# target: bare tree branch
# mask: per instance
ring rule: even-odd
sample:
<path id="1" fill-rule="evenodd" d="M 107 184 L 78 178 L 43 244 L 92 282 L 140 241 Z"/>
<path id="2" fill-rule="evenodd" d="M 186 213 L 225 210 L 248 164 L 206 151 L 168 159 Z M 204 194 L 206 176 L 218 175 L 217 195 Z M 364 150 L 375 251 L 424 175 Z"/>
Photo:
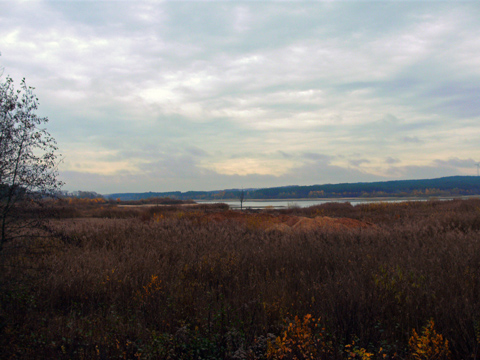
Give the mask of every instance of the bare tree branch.
<path id="1" fill-rule="evenodd" d="M 34 88 L 27 86 L 24 78 L 18 91 L 14 89 L 13 80 L 7 76 L 4 82 L 0 83 L 0 224 L 1 228 L 0 247 L 0 252 L 5 243 L 21 235 L 24 229 L 39 226 L 38 219 L 27 218 L 24 214 L 34 214 L 33 208 L 39 209 L 38 205 L 40 200 L 58 191 L 62 184 L 57 178 L 58 174 L 57 148 L 55 140 L 43 126 L 49 121 L 47 117 L 38 117 L 35 112 L 38 108 L 38 100 L 33 92 Z"/>

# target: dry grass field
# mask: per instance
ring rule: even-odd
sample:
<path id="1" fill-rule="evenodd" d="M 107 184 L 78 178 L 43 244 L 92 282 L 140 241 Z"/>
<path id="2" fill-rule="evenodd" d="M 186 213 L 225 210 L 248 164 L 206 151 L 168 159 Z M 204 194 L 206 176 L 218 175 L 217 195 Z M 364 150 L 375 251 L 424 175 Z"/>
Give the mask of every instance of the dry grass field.
<path id="1" fill-rule="evenodd" d="M 432 359 L 477 359 L 480 353 L 480 200 L 464 200 L 366 204 L 356 206 L 334 203 L 305 208 L 251 212 L 229 211 L 225 205 L 128 207 L 119 207 L 114 203 L 87 201 L 56 202 L 49 211 L 47 224 L 36 236 L 8 244 L 1 255 L 0 290 L 0 358 L 5 359 Z"/>

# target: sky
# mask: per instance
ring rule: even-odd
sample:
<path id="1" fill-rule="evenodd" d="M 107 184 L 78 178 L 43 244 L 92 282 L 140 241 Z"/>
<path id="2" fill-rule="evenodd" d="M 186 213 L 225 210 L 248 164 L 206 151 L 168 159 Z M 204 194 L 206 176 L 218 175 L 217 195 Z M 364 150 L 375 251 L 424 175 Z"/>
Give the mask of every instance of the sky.
<path id="1" fill-rule="evenodd" d="M 191 1 L 0 1 L 0 67 L 4 68 L 1 82 L 9 74 L 18 85 L 24 77 L 40 100 L 38 114 L 50 118 L 46 128 L 57 140 L 61 161 L 58 168 L 65 190 L 95 191 L 104 194 L 123 192 L 209 190 L 429 178 L 456 175 L 477 175 L 476 164 L 480 159 L 480 1 L 474 1 Z"/>

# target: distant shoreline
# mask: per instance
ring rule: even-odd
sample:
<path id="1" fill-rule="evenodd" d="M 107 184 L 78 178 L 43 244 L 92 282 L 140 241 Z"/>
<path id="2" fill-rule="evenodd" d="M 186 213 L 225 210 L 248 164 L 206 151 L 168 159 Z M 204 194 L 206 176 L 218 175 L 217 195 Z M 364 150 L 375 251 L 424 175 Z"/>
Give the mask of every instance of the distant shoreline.
<path id="1" fill-rule="evenodd" d="M 244 202 L 294 202 L 298 201 L 305 202 L 316 202 L 320 201 L 331 202 L 345 202 L 356 201 L 354 202 L 363 201 L 367 202 L 400 201 L 436 200 L 444 200 L 463 199 L 480 198 L 480 195 L 465 195 L 463 196 L 433 196 L 427 197 L 423 196 L 413 197 L 350 197 L 328 198 L 297 198 L 275 199 L 245 199 Z M 206 203 L 216 203 L 239 202 L 239 199 L 220 199 L 218 200 L 194 200 L 197 204 Z"/>
<path id="2" fill-rule="evenodd" d="M 438 200 L 444 201 L 457 199 L 464 200 L 474 198 L 480 198 L 480 195 L 469 195 L 465 196 L 458 196 L 404 197 L 365 197 L 325 198 L 302 198 L 280 199 L 245 199 L 243 203 L 243 208 L 248 209 L 263 209 L 271 207 L 279 209 L 282 208 L 294 207 L 301 204 L 301 207 L 308 207 L 307 203 L 313 203 L 309 206 L 321 205 L 327 203 L 353 203 L 357 205 L 368 203 L 395 202 L 421 201 Z M 232 209 L 240 209 L 240 201 L 237 199 L 223 199 L 221 200 L 194 200 L 196 203 L 176 204 L 119 204 L 118 207 L 166 207 L 170 206 L 183 207 L 189 207 L 200 206 L 204 204 L 227 204 Z M 273 205 L 283 203 L 285 205 Z"/>
<path id="3" fill-rule="evenodd" d="M 235 201 L 243 191 L 246 199 L 253 199 L 250 201 L 337 201 L 346 201 L 357 202 L 364 199 L 371 201 L 397 201 L 402 200 L 409 201 L 436 198 L 442 199 L 453 198 L 467 198 L 473 195 L 480 195 L 480 176 L 450 176 L 433 179 L 397 180 L 370 182 L 345 183 L 316 185 L 295 185 L 266 188 L 232 189 L 205 191 L 189 191 L 183 192 L 179 191 L 161 192 L 127 193 L 120 193 L 105 195 L 109 199 L 119 199 L 125 201 L 135 201 L 152 198 L 171 198 L 179 200 L 193 200 L 200 203 L 205 201 L 224 202 Z"/>

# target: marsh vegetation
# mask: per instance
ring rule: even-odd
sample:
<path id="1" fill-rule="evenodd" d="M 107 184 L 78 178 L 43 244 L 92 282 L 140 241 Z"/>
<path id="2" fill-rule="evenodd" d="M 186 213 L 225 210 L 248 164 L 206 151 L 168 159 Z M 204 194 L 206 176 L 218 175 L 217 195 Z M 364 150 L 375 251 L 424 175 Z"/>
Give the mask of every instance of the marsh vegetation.
<path id="1" fill-rule="evenodd" d="M 7 359 L 55 358 L 60 359 L 432 359 L 477 359 L 480 336 L 480 200 L 464 200 L 366 204 L 354 206 L 335 203 L 306 208 L 274 209 L 249 213 L 228 210 L 224 205 L 125 207 L 99 200 L 56 201 L 50 204 L 47 223 L 37 234 L 7 243 L 1 255 L 0 357 Z M 339 225 L 295 227 L 298 222 L 326 218 Z"/>

